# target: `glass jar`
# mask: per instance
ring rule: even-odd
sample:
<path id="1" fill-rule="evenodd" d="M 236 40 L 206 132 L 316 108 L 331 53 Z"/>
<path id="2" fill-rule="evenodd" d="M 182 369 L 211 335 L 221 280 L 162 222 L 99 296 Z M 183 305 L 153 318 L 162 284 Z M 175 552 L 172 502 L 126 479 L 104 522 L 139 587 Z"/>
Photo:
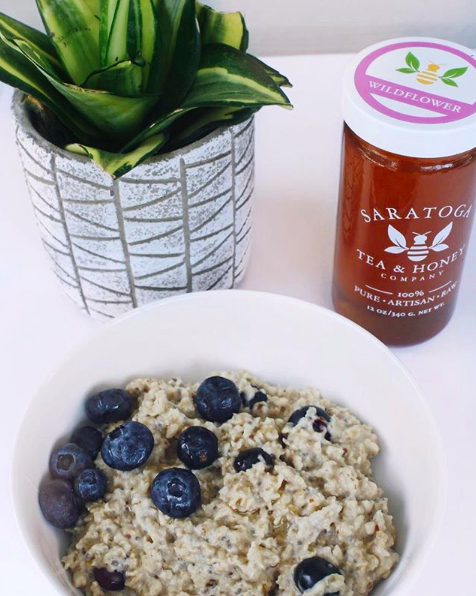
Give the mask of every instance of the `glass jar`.
<path id="1" fill-rule="evenodd" d="M 409 345 L 425 341 L 440 332 L 450 320 L 455 308 L 475 209 L 476 178 L 476 63 L 469 50 L 456 45 L 426 40 L 397 40 L 373 47 L 361 54 L 346 75 L 342 167 L 334 269 L 333 298 L 336 310 L 366 328 L 389 345 Z M 428 99 L 436 105 L 436 112 L 428 108 Z M 438 75 L 442 61 L 448 65 Z M 422 68 L 433 64 L 433 71 Z M 446 77 L 451 83 L 441 81 Z"/>

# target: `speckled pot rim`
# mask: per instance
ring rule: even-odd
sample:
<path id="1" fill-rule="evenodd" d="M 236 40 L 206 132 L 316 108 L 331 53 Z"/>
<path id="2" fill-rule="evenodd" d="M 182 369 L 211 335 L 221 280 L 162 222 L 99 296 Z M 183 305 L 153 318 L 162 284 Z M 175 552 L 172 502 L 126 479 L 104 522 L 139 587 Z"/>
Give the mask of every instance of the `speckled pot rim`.
<path id="1" fill-rule="evenodd" d="M 86 156 L 83 156 L 67 151 L 59 146 L 55 145 L 46 139 L 35 129 L 27 112 L 23 99 L 25 95 L 22 91 L 16 90 L 13 95 L 12 104 L 12 111 L 17 121 L 28 134 L 32 135 L 37 143 L 45 150 L 49 152 L 54 151 L 64 158 L 74 159 L 80 163 L 102 170 L 99 165 Z M 183 148 L 159 155 L 150 157 L 139 164 L 140 166 L 152 164 L 167 160 L 172 158 L 185 156 L 207 142 L 215 139 L 219 139 L 226 134 L 228 129 L 234 125 L 222 126 L 206 136 Z M 248 120 L 253 120 L 253 116 Z"/>

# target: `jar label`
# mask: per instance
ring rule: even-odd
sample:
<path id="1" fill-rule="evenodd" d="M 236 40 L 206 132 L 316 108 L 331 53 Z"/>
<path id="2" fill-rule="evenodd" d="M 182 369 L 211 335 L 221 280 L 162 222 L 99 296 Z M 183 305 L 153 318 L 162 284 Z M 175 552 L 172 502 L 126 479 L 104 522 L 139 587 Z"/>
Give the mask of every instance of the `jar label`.
<path id="1" fill-rule="evenodd" d="M 359 278 L 366 280 L 363 284 L 355 283 L 354 292 L 364 299 L 370 312 L 391 317 L 421 317 L 432 313 L 444 307 L 447 301 L 457 290 L 463 262 L 466 255 L 468 229 L 471 225 L 474 205 L 460 202 L 457 206 L 452 205 L 400 208 L 383 207 L 361 208 L 359 214 L 360 226 L 369 226 L 375 230 L 371 233 L 365 233 L 365 239 L 372 238 L 372 242 L 357 246 L 355 252 L 355 262 L 360 273 Z"/>
<path id="2" fill-rule="evenodd" d="M 457 48 L 434 42 L 426 41 L 404 41 L 380 48 L 366 56 L 357 67 L 355 74 L 355 86 L 360 96 L 366 103 L 379 112 L 396 120 L 419 124 L 441 124 L 459 121 L 476 113 L 476 59 Z"/>

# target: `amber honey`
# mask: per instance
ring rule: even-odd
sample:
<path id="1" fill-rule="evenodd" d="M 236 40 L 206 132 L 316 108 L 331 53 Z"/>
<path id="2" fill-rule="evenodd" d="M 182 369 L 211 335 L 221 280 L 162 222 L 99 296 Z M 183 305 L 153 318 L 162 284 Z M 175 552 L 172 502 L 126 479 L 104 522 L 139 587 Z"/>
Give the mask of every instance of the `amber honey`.
<path id="1" fill-rule="evenodd" d="M 446 326 L 454 312 L 473 219 L 476 182 L 476 150 L 445 159 L 417 159 L 396 155 L 380 150 L 359 138 L 346 126 L 344 131 L 343 152 L 333 288 L 333 300 L 337 311 L 363 326 L 388 344 L 407 345 L 424 341 L 439 333 Z M 401 252 L 388 235 L 389 224 L 405 238 Z M 452 229 L 445 239 L 433 246 L 436 235 L 450 225 Z M 395 246 L 394 253 L 385 251 Z"/>

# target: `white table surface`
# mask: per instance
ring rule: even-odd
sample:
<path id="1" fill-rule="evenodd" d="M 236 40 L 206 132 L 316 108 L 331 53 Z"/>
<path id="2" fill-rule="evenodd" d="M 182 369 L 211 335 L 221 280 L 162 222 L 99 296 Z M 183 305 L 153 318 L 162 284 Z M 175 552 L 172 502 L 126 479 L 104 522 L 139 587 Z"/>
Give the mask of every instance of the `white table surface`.
<path id="1" fill-rule="evenodd" d="M 263 109 L 257 122 L 257 180 L 253 255 L 248 273 L 241 287 L 291 295 L 331 308 L 330 293 L 341 135 L 340 82 L 347 56 L 304 56 L 272 59 L 272 63 L 289 76 L 296 86 L 290 94 L 296 107 L 294 114 L 278 108 Z M 0 544 L 1 593 L 10 596 L 45 596 L 51 591 L 24 547 L 15 522 L 10 493 L 11 455 L 17 428 L 30 396 L 68 350 L 100 325 L 83 314 L 63 296 L 50 269 L 38 235 L 14 142 L 8 107 L 10 91 L 0 87 L 0 366 L 2 381 L 0 436 L 0 509 L 2 538 Z M 476 593 L 474 574 L 476 547 L 476 304 L 476 237 L 469 252 L 457 311 L 450 325 L 436 338 L 422 345 L 395 351 L 423 388 L 444 437 L 449 462 L 449 501 L 440 537 L 414 591 L 407 596 L 469 596 Z"/>

